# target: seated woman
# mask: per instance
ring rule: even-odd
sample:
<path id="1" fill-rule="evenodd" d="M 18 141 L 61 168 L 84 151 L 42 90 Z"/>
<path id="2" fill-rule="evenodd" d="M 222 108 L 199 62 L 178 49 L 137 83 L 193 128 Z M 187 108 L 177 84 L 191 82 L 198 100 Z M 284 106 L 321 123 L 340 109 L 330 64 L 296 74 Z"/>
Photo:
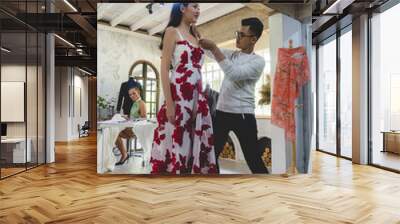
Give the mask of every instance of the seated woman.
<path id="1" fill-rule="evenodd" d="M 146 107 L 145 102 L 141 99 L 140 94 L 140 89 L 137 87 L 132 87 L 128 89 L 128 91 L 129 95 L 133 102 L 132 106 L 131 107 L 129 115 L 124 115 L 125 118 L 129 119 L 146 118 Z M 121 153 L 121 160 L 114 165 L 123 165 L 129 158 L 126 148 L 122 140 L 123 138 L 128 139 L 133 138 L 134 136 L 134 132 L 133 134 L 132 128 L 126 128 L 120 132 L 117 138 L 115 143 Z"/>

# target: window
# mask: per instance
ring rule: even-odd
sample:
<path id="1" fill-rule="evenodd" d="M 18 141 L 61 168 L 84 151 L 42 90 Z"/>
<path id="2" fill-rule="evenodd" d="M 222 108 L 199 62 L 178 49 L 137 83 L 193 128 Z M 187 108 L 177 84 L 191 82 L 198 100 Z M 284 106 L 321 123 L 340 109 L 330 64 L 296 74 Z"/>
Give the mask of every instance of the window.
<path id="1" fill-rule="evenodd" d="M 371 90 L 370 105 L 370 119 L 371 123 L 370 128 L 372 147 L 370 154 L 372 164 L 396 170 L 400 170 L 400 107 L 399 99 L 400 93 L 400 64 L 398 58 L 398 54 L 400 51 L 400 34 L 396 28 L 400 19 L 400 3 L 381 13 L 374 15 L 371 20 L 372 47 L 371 50 L 371 67 L 372 67 L 370 83 Z"/>
<path id="2" fill-rule="evenodd" d="M 317 144 L 318 149 L 322 151 L 337 155 L 337 156 L 351 159 L 352 155 L 352 79 L 353 75 L 352 70 L 352 26 L 349 25 L 338 32 L 321 43 L 319 45 L 317 53 L 318 62 L 317 81 L 318 90 L 317 109 L 317 129 L 318 133 Z"/>
<path id="3" fill-rule="evenodd" d="M 210 85 L 210 89 L 211 88 L 219 92 L 220 88 L 222 84 L 222 81 L 224 77 L 224 73 L 223 72 L 220 68 L 217 62 L 210 62 L 209 63 L 205 63 L 202 68 L 203 82 L 203 87 L 204 89 L 206 84 Z"/>
<path id="4" fill-rule="evenodd" d="M 389 121 L 390 126 L 390 130 L 400 130 L 400 101 L 398 97 L 400 94 L 400 73 L 396 73 L 398 74 L 391 74 L 390 77 L 390 119 L 390 123 Z"/>
<path id="5" fill-rule="evenodd" d="M 149 62 L 141 60 L 136 62 L 132 66 L 130 70 L 130 75 L 136 78 L 138 82 L 142 85 L 142 89 L 143 93 L 141 94 L 143 99 L 146 103 L 146 107 L 147 117 L 151 118 L 156 116 L 158 110 L 159 92 L 159 77 L 158 72 L 154 65 Z"/>
<path id="6" fill-rule="evenodd" d="M 336 135 L 337 131 L 336 126 L 336 97 L 337 93 L 336 88 L 336 79 L 337 75 L 336 66 L 336 39 L 332 39 L 319 46 L 318 51 L 319 60 L 318 83 L 318 125 L 318 149 L 332 153 L 336 154 Z"/>
<path id="7" fill-rule="evenodd" d="M 340 38 L 340 142 L 341 146 L 340 149 L 341 155 L 350 158 L 352 157 L 352 93 L 352 38 L 351 25 L 348 31 L 342 34 Z"/>
<path id="8" fill-rule="evenodd" d="M 2 142 L 0 145 L 0 179 L 10 176 L 45 163 L 46 156 L 45 139 L 45 119 L 45 80 L 46 38 L 44 33 L 31 27 L 29 27 L 11 17 L 6 13 L 0 12 L 1 27 L 0 32 L 0 90 L 2 97 L 13 94 L 16 101 L 2 101 L 0 105 L 2 133 Z M 44 1 L 36 1 L 32 2 L 22 1 L 16 3 L 0 1 L 0 7 L 7 6 L 17 6 L 20 10 L 18 16 L 24 16 L 24 13 L 44 13 L 40 6 L 44 4 Z M 16 110 L 10 110 L 10 106 L 15 106 Z"/>
<path id="9" fill-rule="evenodd" d="M 257 83 L 256 82 L 255 93 L 255 100 L 256 104 L 255 113 L 258 116 L 271 116 L 271 104 L 265 105 L 259 105 L 259 102 L 262 97 L 261 96 L 260 92 L 262 89 L 263 85 L 270 83 L 270 77 L 271 72 L 270 65 L 270 54 L 269 49 L 263 49 L 265 50 L 255 52 L 255 53 L 264 57 L 266 63 L 265 64 L 264 71 L 261 77 Z"/>

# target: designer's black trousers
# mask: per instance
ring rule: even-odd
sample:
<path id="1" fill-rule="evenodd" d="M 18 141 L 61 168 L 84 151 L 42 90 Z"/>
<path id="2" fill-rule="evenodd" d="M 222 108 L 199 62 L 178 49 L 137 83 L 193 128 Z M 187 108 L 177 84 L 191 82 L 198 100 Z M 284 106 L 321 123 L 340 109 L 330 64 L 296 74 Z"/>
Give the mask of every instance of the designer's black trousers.
<path id="1" fill-rule="evenodd" d="M 216 154 L 218 170 L 219 169 L 218 158 L 223 149 L 224 145 L 227 140 L 229 131 L 233 131 L 238 138 L 246 161 L 252 173 L 262 173 L 266 174 L 268 171 L 263 162 L 261 158 L 262 152 L 258 151 L 257 142 L 257 128 L 256 119 L 254 114 L 236 114 L 223 112 L 217 110 L 214 125 L 215 152 Z"/>

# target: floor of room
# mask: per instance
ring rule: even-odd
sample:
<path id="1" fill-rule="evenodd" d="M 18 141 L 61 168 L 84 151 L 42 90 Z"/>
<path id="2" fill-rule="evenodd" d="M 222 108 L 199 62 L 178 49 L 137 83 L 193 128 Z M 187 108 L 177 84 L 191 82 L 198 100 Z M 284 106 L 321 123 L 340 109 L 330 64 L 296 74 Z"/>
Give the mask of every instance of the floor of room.
<path id="1" fill-rule="evenodd" d="M 37 167 L 38 165 L 36 162 L 34 163 L 27 163 L 26 165 L 24 164 L 8 164 L 2 167 L 1 170 L 1 178 L 7 177 L 10 176 L 23 172 L 27 169 L 33 169 Z"/>
<path id="2" fill-rule="evenodd" d="M 378 150 L 375 150 L 373 156 L 373 163 L 378 165 L 386 167 L 397 170 L 400 170 L 400 155 L 390 152 L 382 152 Z"/>
<path id="3" fill-rule="evenodd" d="M 17 167 L 18 168 L 1 168 L 1 176 L 3 177 L 10 176 L 17 173 L 22 172 L 25 170 L 25 167 L 21 168 Z"/>
<path id="4" fill-rule="evenodd" d="M 400 179 L 398 174 L 367 166 L 354 165 L 349 161 L 318 152 L 313 154 L 313 174 L 284 177 L 277 175 L 235 175 L 176 177 L 172 176 L 98 175 L 96 171 L 96 137 L 88 137 L 77 141 L 56 145 L 56 163 L 42 166 L 18 175 L 0 181 L 0 223 L 144 223 L 324 223 L 400 223 L 400 200 L 394 200 L 400 197 Z"/>
<path id="5" fill-rule="evenodd" d="M 151 169 L 149 165 L 146 166 L 143 160 L 143 155 L 139 153 L 133 153 L 129 158 L 123 165 L 115 166 L 114 170 L 108 174 L 145 174 L 150 173 Z M 251 174 L 251 172 L 245 161 L 236 161 L 229 159 L 221 159 L 221 157 L 219 161 L 220 169 L 220 174 Z M 119 154 L 116 158 L 117 162 L 121 159 Z"/>

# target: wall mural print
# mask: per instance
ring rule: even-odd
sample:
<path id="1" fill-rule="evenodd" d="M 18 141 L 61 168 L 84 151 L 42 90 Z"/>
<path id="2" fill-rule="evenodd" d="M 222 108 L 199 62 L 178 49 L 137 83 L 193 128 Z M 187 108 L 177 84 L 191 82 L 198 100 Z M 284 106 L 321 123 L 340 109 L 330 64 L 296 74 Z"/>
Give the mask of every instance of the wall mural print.
<path id="1" fill-rule="evenodd" d="M 298 120 L 291 116 L 287 119 L 278 119 L 284 105 L 289 107 L 292 115 L 311 106 L 310 101 L 303 93 L 309 91 L 306 86 L 309 75 L 307 53 L 311 46 L 309 18 L 276 10 L 281 4 L 243 3 L 99 3 L 97 23 L 98 53 L 98 173 L 105 174 L 210 175 L 223 174 L 282 174 L 294 169 L 293 173 L 307 173 L 310 166 L 309 152 L 311 145 L 298 145 L 295 134 L 297 125 L 310 130 L 299 136 L 305 143 L 312 132 L 306 116 Z M 298 65 L 291 62 L 299 62 L 303 66 L 301 71 L 293 69 L 287 74 L 285 68 Z M 285 84 L 295 89 L 304 88 L 297 92 L 285 88 Z M 295 107 L 300 102 L 305 108 Z M 291 83 L 293 79 L 303 81 Z"/>

